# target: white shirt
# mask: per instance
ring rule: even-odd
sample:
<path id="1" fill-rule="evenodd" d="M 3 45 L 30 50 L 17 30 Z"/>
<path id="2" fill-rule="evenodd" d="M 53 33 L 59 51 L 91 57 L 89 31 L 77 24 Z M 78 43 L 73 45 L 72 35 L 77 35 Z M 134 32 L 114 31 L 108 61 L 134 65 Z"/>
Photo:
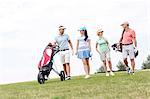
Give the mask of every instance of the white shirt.
<path id="1" fill-rule="evenodd" d="M 89 40 L 91 39 L 87 38 L 86 42 L 84 39 L 85 39 L 85 36 L 80 36 L 80 38 L 79 36 L 77 40 L 79 41 L 78 51 L 81 51 L 90 50 L 89 44 Z"/>

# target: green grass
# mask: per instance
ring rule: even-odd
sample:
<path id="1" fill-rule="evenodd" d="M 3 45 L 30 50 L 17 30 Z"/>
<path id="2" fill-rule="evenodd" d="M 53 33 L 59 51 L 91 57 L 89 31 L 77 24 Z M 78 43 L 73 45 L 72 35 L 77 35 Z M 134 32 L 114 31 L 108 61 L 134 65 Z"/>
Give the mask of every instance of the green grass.
<path id="1" fill-rule="evenodd" d="M 88 79 L 84 79 L 84 76 L 74 77 L 69 81 L 63 81 L 63 82 L 58 79 L 53 79 L 48 81 L 43 85 L 39 85 L 36 81 L 30 82 L 16 83 L 14 84 L 0 85 L 0 99 L 150 99 L 150 71 L 139 71 L 134 75 L 127 75 L 127 74 L 123 72 L 119 72 L 113 77 L 107 77 L 106 78 L 104 74 L 98 74 L 92 75 L 92 78 Z"/>

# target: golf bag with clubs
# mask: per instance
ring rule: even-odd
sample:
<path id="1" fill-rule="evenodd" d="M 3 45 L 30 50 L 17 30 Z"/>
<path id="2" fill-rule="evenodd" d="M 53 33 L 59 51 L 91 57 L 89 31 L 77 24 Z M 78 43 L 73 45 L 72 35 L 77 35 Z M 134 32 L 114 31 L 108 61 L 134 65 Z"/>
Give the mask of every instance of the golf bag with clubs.
<path id="1" fill-rule="evenodd" d="M 52 70 L 61 77 L 60 78 L 61 81 L 65 80 L 65 76 L 64 71 L 59 71 L 61 72 L 56 71 L 53 67 L 53 62 L 54 64 L 53 60 L 54 56 L 59 52 L 59 47 L 57 46 L 55 46 L 50 43 L 46 46 L 46 47 L 43 53 L 43 55 L 39 63 L 38 67 L 39 71 L 37 79 L 40 84 L 44 84 L 47 79 L 45 78 L 48 78 L 49 75 Z"/>

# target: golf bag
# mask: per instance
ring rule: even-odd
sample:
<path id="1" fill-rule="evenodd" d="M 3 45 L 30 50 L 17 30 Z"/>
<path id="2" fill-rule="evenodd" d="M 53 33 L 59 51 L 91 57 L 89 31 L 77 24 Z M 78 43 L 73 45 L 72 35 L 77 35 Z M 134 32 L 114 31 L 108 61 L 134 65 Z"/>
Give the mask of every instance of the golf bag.
<path id="1" fill-rule="evenodd" d="M 114 50 L 122 53 L 122 43 L 116 43 L 111 46 L 113 49 Z M 138 55 L 139 51 L 135 48 L 134 47 L 134 51 L 135 59 Z"/>
<path id="2" fill-rule="evenodd" d="M 43 55 L 39 63 L 38 67 L 39 71 L 38 76 L 37 78 L 39 83 L 42 84 L 46 83 L 45 82 L 46 79 L 47 81 L 46 77 L 47 79 L 49 75 L 52 70 L 57 74 L 60 76 L 60 80 L 62 81 L 65 80 L 65 76 L 64 71 L 59 71 L 61 72 L 56 71 L 53 67 L 53 62 L 54 64 L 53 60 L 54 56 L 59 52 L 59 47 L 57 46 L 55 46 L 50 43 L 49 43 L 45 49 L 43 53 Z"/>

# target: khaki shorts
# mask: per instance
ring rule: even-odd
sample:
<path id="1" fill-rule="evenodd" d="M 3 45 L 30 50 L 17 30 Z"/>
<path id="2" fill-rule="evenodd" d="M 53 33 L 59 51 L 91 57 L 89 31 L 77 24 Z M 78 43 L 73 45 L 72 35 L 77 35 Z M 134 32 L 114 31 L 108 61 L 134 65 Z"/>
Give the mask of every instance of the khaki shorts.
<path id="1" fill-rule="evenodd" d="M 124 59 L 126 59 L 129 55 L 130 59 L 134 59 L 135 57 L 134 52 L 134 48 L 133 44 L 129 45 L 123 45 L 122 48 L 123 52 L 122 50 L 123 58 Z"/>
<path id="2" fill-rule="evenodd" d="M 60 58 L 61 63 L 63 64 L 70 63 L 70 51 L 68 50 L 64 51 L 61 51 L 59 52 Z"/>
<path id="3" fill-rule="evenodd" d="M 107 51 L 100 53 L 100 57 L 102 61 L 106 60 L 106 58 L 109 62 L 111 60 L 110 53 L 110 51 Z"/>

